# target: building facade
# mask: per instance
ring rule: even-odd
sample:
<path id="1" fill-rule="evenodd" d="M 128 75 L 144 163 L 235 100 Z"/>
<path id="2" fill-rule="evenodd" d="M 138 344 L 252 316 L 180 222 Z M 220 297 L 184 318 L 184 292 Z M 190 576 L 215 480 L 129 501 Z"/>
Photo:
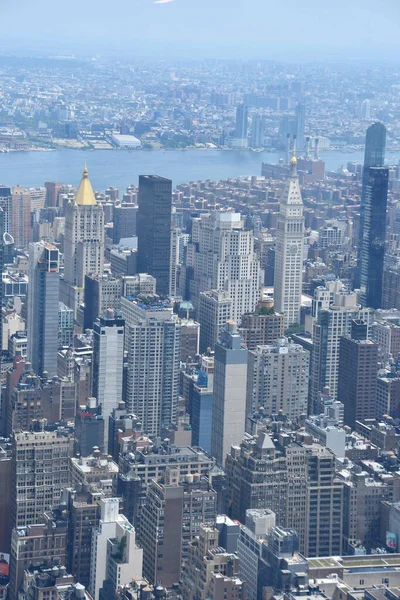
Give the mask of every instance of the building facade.
<path id="1" fill-rule="evenodd" d="M 368 308 L 361 308 L 357 301 L 356 293 L 339 292 L 334 294 L 333 303 L 326 309 L 319 310 L 317 317 L 313 325 L 313 344 L 310 373 L 310 400 L 309 409 L 312 414 L 315 409 L 318 415 L 320 411 L 316 405 L 318 401 L 318 393 L 323 391 L 325 386 L 329 387 L 330 394 L 334 400 L 339 399 L 338 393 L 339 360 L 340 340 L 341 336 L 350 336 L 353 320 L 365 322 L 368 329 L 370 318 L 370 312 Z"/>
<path id="2" fill-rule="evenodd" d="M 34 371 L 40 376 L 45 372 L 51 377 L 57 375 L 58 329 L 59 313 L 59 251 L 55 246 L 41 242 L 29 245 L 29 275 L 28 298 L 28 358 L 32 365 Z"/>
<path id="3" fill-rule="evenodd" d="M 13 497 L 11 519 L 14 527 L 32 525 L 43 522 L 43 514 L 53 506 L 58 505 L 64 488 L 69 486 L 69 458 L 73 450 L 73 437 L 65 431 L 57 430 L 56 431 L 22 432 L 14 432 L 12 439 L 13 455 Z M 42 468 L 37 467 L 40 463 Z"/>
<path id="4" fill-rule="evenodd" d="M 12 195 L 12 207 L 11 230 L 10 232 L 14 239 L 14 242 L 17 248 L 27 248 L 31 240 L 31 198 L 29 192 L 18 186 L 13 188 Z"/>
<path id="5" fill-rule="evenodd" d="M 97 203 L 88 175 L 88 171 L 85 165 L 80 185 L 73 201 L 69 201 L 66 208 L 65 221 L 64 260 L 64 278 L 61 284 L 61 292 L 60 299 L 68 306 L 73 309 L 76 317 L 77 308 L 84 299 L 84 293 L 85 275 L 89 273 L 102 274 L 104 269 L 104 244 L 105 240 L 104 223 L 104 215 L 102 206 Z"/>
<path id="6" fill-rule="evenodd" d="M 382 167 L 369 167 L 365 187 L 363 214 L 363 225 L 360 266 L 360 299 L 362 305 L 377 309 L 382 307 L 382 295 L 386 234 L 386 222 L 389 169 Z"/>
<path id="7" fill-rule="evenodd" d="M 243 314 L 253 312 L 260 298 L 263 275 L 258 258 L 254 249 L 254 237 L 253 232 L 245 229 L 245 221 L 239 213 L 213 211 L 211 214 L 203 214 L 198 218 L 193 219 L 192 232 L 192 241 L 188 248 L 187 268 L 193 272 L 189 283 L 190 291 L 190 297 L 198 316 L 200 309 L 200 298 L 201 292 L 208 292 L 212 290 L 219 292 L 226 292 L 232 301 L 231 318 L 239 324 Z M 204 326 L 204 320 L 199 322 Z"/>
<path id="8" fill-rule="evenodd" d="M 181 325 L 174 315 L 168 301 L 157 296 L 141 296 L 135 300 L 131 298 L 123 298 L 121 302 L 122 315 L 125 321 L 125 349 L 128 355 L 127 360 L 127 367 L 126 402 L 128 410 L 132 411 L 140 420 L 143 425 L 143 429 L 146 434 L 160 435 L 163 425 L 168 426 L 175 423 L 177 418 L 180 357 L 180 343 Z"/>
<path id="9" fill-rule="evenodd" d="M 344 423 L 354 429 L 356 421 L 377 417 L 377 386 L 378 364 L 378 345 L 368 339 L 358 340 L 343 336 L 340 340 L 338 377 L 338 397 L 344 405 Z"/>
<path id="10" fill-rule="evenodd" d="M 92 374 L 92 396 L 97 399 L 97 405 L 101 407 L 101 413 L 105 423 L 104 432 L 104 447 L 108 449 L 108 422 L 114 408 L 117 408 L 122 399 L 123 385 L 124 343 L 124 319 L 116 317 L 113 311 L 109 311 L 94 323 L 93 365 Z"/>
<path id="11" fill-rule="evenodd" d="M 246 409 L 246 416 L 251 415 L 260 407 L 264 407 L 265 414 L 269 416 L 282 412 L 292 420 L 299 419 L 300 415 L 306 415 L 308 407 L 308 390 L 310 353 L 298 344 L 294 344 L 282 337 L 275 345 L 267 346 L 258 346 L 256 350 L 249 351 L 248 363 Z"/>
<path id="12" fill-rule="evenodd" d="M 280 202 L 280 209 L 277 222 L 277 235 L 275 251 L 274 302 L 275 310 L 284 314 L 285 324 L 287 326 L 300 322 L 300 308 L 301 304 L 304 237 L 304 227 L 303 206 L 297 171 L 297 160 L 294 154 L 291 160 L 291 172 L 284 189 Z"/>
<path id="13" fill-rule="evenodd" d="M 212 415 L 211 448 L 213 455 L 220 466 L 224 466 L 226 456 L 233 444 L 239 445 L 244 435 L 246 415 L 246 385 L 248 350 L 242 347 L 242 341 L 234 322 L 229 322 L 220 337 L 220 341 L 216 344 L 214 366 L 213 408 Z"/>
<path id="14" fill-rule="evenodd" d="M 146 175 L 139 177 L 138 209 L 137 218 L 138 250 L 138 271 L 142 273 L 148 273 L 156 279 L 157 293 L 168 297 L 170 291 L 171 230 L 172 198 L 172 181 L 163 177 Z"/>

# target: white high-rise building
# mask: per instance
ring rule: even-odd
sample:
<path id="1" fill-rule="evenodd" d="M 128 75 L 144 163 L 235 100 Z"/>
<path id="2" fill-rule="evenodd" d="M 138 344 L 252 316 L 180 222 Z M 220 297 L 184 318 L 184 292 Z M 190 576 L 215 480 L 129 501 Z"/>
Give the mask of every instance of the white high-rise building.
<path id="1" fill-rule="evenodd" d="M 370 309 L 361 307 L 358 303 L 356 294 L 342 291 L 334 293 L 333 301 L 329 307 L 319 310 L 316 320 L 313 325 L 313 347 L 310 371 L 310 406 L 311 412 L 317 407 L 318 393 L 323 391 L 324 387 L 328 387 L 332 400 L 342 400 L 337 395 L 340 340 L 341 336 L 350 336 L 352 327 L 352 320 L 363 321 L 369 326 L 371 316 Z"/>
<path id="2" fill-rule="evenodd" d="M 232 311 L 231 318 L 239 324 L 243 314 L 253 312 L 260 298 L 263 279 L 263 275 L 258 258 L 254 250 L 254 239 L 253 232 L 245 229 L 244 220 L 239 213 L 213 211 L 209 214 L 202 214 L 199 218 L 193 219 L 191 251 L 187 253 L 187 267 L 193 267 L 193 279 L 190 284 L 190 293 L 197 315 L 199 311 L 201 292 L 213 290 L 227 292 L 232 300 Z"/>
<path id="3" fill-rule="evenodd" d="M 262 406 L 269 417 L 281 411 L 291 419 L 297 419 L 302 415 L 306 415 L 308 407 L 309 373 L 310 354 L 301 345 L 289 342 L 286 338 L 277 340 L 276 344 L 259 346 L 254 351 L 249 351 L 248 364 L 247 393 L 247 416 L 251 415 Z"/>
<path id="4" fill-rule="evenodd" d="M 262 579 L 260 576 L 260 570 L 263 566 L 261 561 L 264 542 L 267 542 L 267 536 L 271 528 L 276 526 L 276 515 L 271 509 L 247 509 L 245 525 L 241 525 L 240 529 L 240 533 L 237 544 L 237 552 L 239 560 L 239 572 L 240 576 L 246 583 L 246 594 L 247 600 L 256 600 L 260 597 L 259 592 L 262 585 Z"/>
<path id="5" fill-rule="evenodd" d="M 312 336 L 313 334 L 313 326 L 317 319 L 320 310 L 328 309 L 333 302 L 335 293 L 339 293 L 346 290 L 344 283 L 339 279 L 335 279 L 333 280 L 326 280 L 323 286 L 318 286 L 315 288 L 311 306 L 311 313 L 305 316 L 305 331 Z"/>
<path id="6" fill-rule="evenodd" d="M 88 175 L 88 171 L 85 165 L 80 185 L 73 201 L 68 202 L 65 216 L 64 263 L 64 278 L 61 283 L 60 294 L 60 300 L 74 310 L 74 317 L 80 303 L 83 302 L 85 274 L 102 274 L 104 267 L 104 245 L 105 241 L 104 220 L 104 215 L 102 206 L 96 202 L 95 196 Z"/>
<path id="7" fill-rule="evenodd" d="M 51 508 L 59 504 L 64 490 L 70 485 L 70 458 L 73 453 L 73 436 L 67 433 L 60 435 L 59 431 L 14 431 L 12 437 L 12 454 L 14 462 L 14 476 L 12 484 L 12 497 L 10 518 L 12 527 L 26 526 L 43 522 L 43 513 Z"/>
<path id="8" fill-rule="evenodd" d="M 122 399 L 123 377 L 124 349 L 124 322 L 122 318 L 115 317 L 114 311 L 110 310 L 94 323 L 93 367 L 92 368 L 92 394 L 97 400 L 97 404 L 102 406 L 102 414 L 105 422 L 104 433 L 104 445 L 106 452 L 108 447 L 108 429 L 109 419 L 114 408 L 117 408 Z"/>
<path id="9" fill-rule="evenodd" d="M 277 220 L 277 225 L 275 257 L 274 302 L 276 311 L 284 313 L 286 326 L 300 322 L 300 314 L 302 287 L 303 253 L 304 243 L 304 227 L 303 206 L 297 170 L 297 160 L 294 153 L 291 162 L 291 173 L 285 185 L 280 202 L 280 210 Z"/>
<path id="10" fill-rule="evenodd" d="M 246 416 L 246 386 L 248 351 L 243 345 L 243 341 L 237 330 L 236 323 L 230 321 L 221 333 L 219 342 L 215 346 L 213 403 L 212 418 L 211 446 L 212 454 L 219 465 L 224 466 L 227 454 L 233 445 L 240 445 L 244 437 Z"/>
<path id="11" fill-rule="evenodd" d="M 232 300 L 228 292 L 210 290 L 212 291 L 201 292 L 199 305 L 198 318 L 200 325 L 200 353 L 206 352 L 209 347 L 214 349 L 214 345 L 218 339 L 220 333 L 227 321 L 231 319 L 232 309 Z"/>
<path id="12" fill-rule="evenodd" d="M 104 587 L 110 594 L 106 597 L 111 597 L 121 586 L 128 584 L 134 579 L 142 579 L 143 550 L 137 546 L 135 529 L 124 515 L 119 513 L 119 500 L 115 498 L 105 498 L 101 500 L 100 507 L 101 514 L 98 528 L 92 531 L 92 545 L 90 575 L 90 592 L 94 600 L 98 600 L 100 589 Z"/>
<path id="13" fill-rule="evenodd" d="M 178 406 L 181 326 L 180 321 L 174 314 L 169 301 L 157 296 L 146 296 L 142 295 L 137 298 L 126 297 L 121 299 L 121 310 L 125 323 L 125 350 L 127 354 L 127 381 L 126 402 L 127 410 L 134 413 L 142 423 L 144 432 L 149 435 L 160 435 L 163 427 L 176 423 Z"/>

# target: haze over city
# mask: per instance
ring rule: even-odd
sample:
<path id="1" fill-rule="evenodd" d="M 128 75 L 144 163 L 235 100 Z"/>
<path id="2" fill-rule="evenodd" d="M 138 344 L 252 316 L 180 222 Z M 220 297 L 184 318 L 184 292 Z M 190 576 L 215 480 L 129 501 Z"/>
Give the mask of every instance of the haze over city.
<path id="1" fill-rule="evenodd" d="M 322 2 L 315 0 L 273 2 L 269 0 L 178 0 L 166 3 L 157 3 L 152 0 L 88 0 L 82 3 L 78 0 L 56 3 L 49 0 L 0 0 L 2 31 L 0 52 L 22 54 L 26 50 L 37 53 L 64 52 L 80 55 L 95 54 L 144 57 L 205 58 L 281 59 L 286 61 L 339 59 L 350 60 L 387 60 L 392 62 L 400 48 L 399 36 L 400 6 L 398 0 L 362 0 Z"/>

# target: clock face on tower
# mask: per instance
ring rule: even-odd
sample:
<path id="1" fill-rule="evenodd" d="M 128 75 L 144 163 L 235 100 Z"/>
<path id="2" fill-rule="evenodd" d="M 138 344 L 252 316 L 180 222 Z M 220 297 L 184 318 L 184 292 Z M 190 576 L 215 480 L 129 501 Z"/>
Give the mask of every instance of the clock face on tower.
<path id="1" fill-rule="evenodd" d="M 288 252 L 291 254 L 296 254 L 298 249 L 296 244 L 291 244 L 288 249 Z"/>

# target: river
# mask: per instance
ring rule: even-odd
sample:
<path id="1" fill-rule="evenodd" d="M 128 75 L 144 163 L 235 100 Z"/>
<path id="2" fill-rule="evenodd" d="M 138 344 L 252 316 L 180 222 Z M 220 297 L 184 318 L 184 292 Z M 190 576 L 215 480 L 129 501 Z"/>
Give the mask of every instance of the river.
<path id="1" fill-rule="evenodd" d="M 130 184 L 137 184 L 139 174 L 155 174 L 171 178 L 174 186 L 184 182 L 209 179 L 215 180 L 261 174 L 261 162 L 278 162 L 279 158 L 283 158 L 283 153 L 241 151 L 205 150 L 137 150 L 133 151 L 115 150 L 66 150 L 40 151 L 28 151 L 0 153 L 0 184 L 11 186 L 38 187 L 43 185 L 45 181 L 57 181 L 67 184 L 78 185 L 84 163 L 87 163 L 90 178 L 95 189 L 103 191 L 110 185 L 124 190 Z M 363 162 L 363 150 L 351 152 L 329 151 L 321 153 L 328 170 L 335 170 L 349 161 Z M 387 158 L 392 164 L 400 158 L 400 153 L 388 153 Z"/>

